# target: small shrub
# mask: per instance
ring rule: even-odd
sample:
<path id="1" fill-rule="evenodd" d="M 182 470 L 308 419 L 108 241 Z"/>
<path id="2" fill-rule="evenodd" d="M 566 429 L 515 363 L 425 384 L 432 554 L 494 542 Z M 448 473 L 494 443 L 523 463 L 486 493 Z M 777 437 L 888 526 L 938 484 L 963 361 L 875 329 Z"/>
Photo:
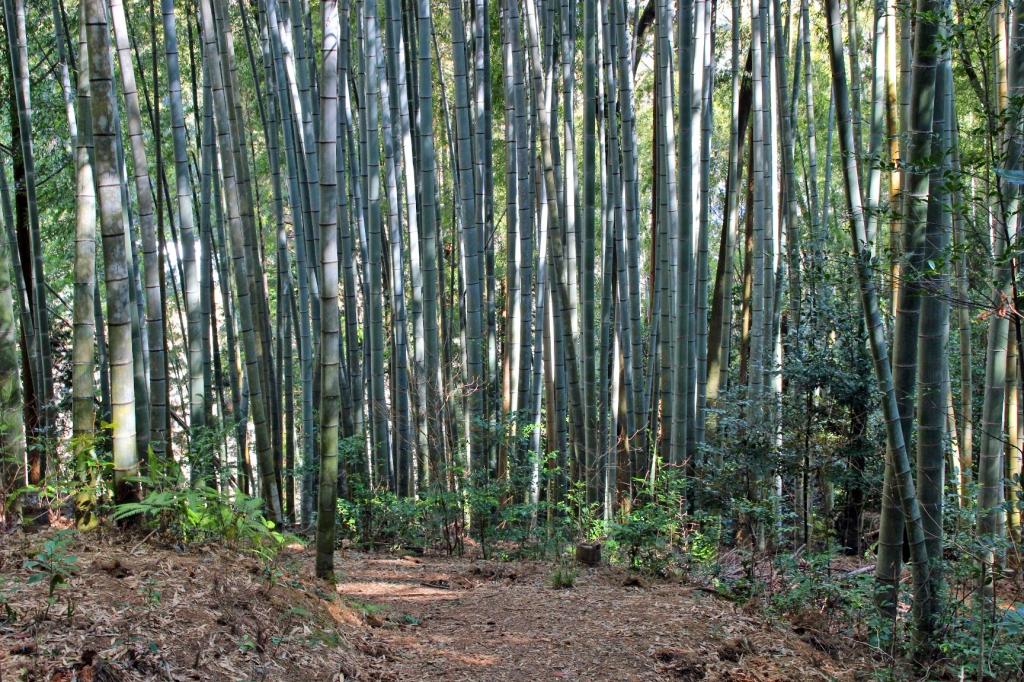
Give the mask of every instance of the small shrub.
<path id="1" fill-rule="evenodd" d="M 577 573 L 574 568 L 564 565 L 558 565 L 552 572 L 549 577 L 548 582 L 549 586 L 553 589 L 569 589 L 574 587 Z"/>
<path id="2" fill-rule="evenodd" d="M 351 537 L 356 538 L 367 547 L 375 549 L 394 549 L 418 545 L 421 541 L 423 509 L 422 503 L 413 498 L 400 497 L 389 490 L 366 486 L 359 478 L 350 479 L 351 499 L 339 498 L 337 502 L 340 529 Z"/>
<path id="3" fill-rule="evenodd" d="M 608 546 L 614 559 L 625 564 L 632 570 L 655 575 L 664 575 L 668 573 L 680 548 L 685 511 L 686 480 L 678 469 L 659 467 L 659 474 L 653 483 L 645 479 L 636 480 L 638 491 L 633 502 L 617 521 L 608 526 Z"/>
<path id="4" fill-rule="evenodd" d="M 43 618 L 48 617 L 49 610 L 56 601 L 58 589 L 67 585 L 71 578 L 79 569 L 76 556 L 70 554 L 70 546 L 73 542 L 75 535 L 74 531 L 63 530 L 57 532 L 45 542 L 42 549 L 33 557 L 25 561 L 23 567 L 31 572 L 27 580 L 29 586 L 46 580 L 48 586 L 47 603 Z M 67 616 L 69 620 L 73 617 L 74 603 L 69 595 L 67 602 Z"/>
<path id="5" fill-rule="evenodd" d="M 285 535 L 275 530 L 275 524 L 264 517 L 262 500 L 236 492 L 233 499 L 208 486 L 155 489 L 139 502 L 131 502 L 118 505 L 112 518 L 117 521 L 139 517 L 158 530 L 176 535 L 184 544 L 216 539 L 239 544 L 265 558 L 275 555 L 286 542 Z"/>

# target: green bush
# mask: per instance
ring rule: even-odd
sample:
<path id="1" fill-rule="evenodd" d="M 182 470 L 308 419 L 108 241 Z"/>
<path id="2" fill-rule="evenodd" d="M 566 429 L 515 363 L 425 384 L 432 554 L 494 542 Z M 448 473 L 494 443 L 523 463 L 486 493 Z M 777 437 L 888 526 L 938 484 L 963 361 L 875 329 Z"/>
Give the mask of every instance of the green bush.
<path id="1" fill-rule="evenodd" d="M 422 525 L 424 510 L 421 502 L 413 498 L 403 498 L 386 489 L 368 488 L 358 480 L 350 484 L 352 494 L 351 499 L 338 498 L 339 529 L 351 538 L 357 539 L 366 547 L 376 549 L 394 549 L 402 547 L 420 546 L 422 542 Z"/>
<path id="2" fill-rule="evenodd" d="M 625 511 L 608 528 L 608 545 L 614 560 L 625 564 L 632 570 L 655 575 L 666 575 L 681 549 L 682 527 L 685 515 L 685 496 L 687 483 L 679 470 L 660 466 L 654 483 L 644 479 L 636 479 L 638 492 Z"/>
<path id="3" fill-rule="evenodd" d="M 176 487 L 152 490 L 142 501 L 119 504 L 113 515 L 114 520 L 121 521 L 138 517 L 156 530 L 173 534 L 185 543 L 199 542 L 212 539 L 220 539 L 242 545 L 262 555 L 272 555 L 285 543 L 286 537 L 275 529 L 275 524 L 264 517 L 262 500 L 236 492 L 232 498 L 208 486 Z"/>

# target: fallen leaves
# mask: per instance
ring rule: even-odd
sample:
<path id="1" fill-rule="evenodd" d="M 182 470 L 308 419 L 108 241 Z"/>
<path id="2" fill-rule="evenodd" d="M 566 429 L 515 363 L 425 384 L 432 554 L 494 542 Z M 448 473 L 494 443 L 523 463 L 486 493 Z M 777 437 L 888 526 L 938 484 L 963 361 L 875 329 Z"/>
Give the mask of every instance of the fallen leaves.
<path id="1" fill-rule="evenodd" d="M 851 680 L 857 670 L 872 667 L 870 657 L 863 651 L 848 648 L 826 656 L 781 625 L 769 625 L 760 614 L 744 614 L 732 604 L 689 586 L 654 580 L 637 580 L 620 570 L 604 567 L 582 571 L 574 590 L 554 591 L 545 588 L 551 564 L 529 561 L 510 563 L 425 556 L 418 562 L 347 552 L 339 564 L 351 581 L 338 584 L 339 594 L 383 607 L 385 627 L 373 630 L 393 651 L 390 668 L 400 680 L 485 680 L 489 682 L 554 679 L 585 680 L 698 680 L 744 682 L 833 679 Z M 421 622 L 415 629 L 404 624 L 408 615 Z"/>
<path id="2" fill-rule="evenodd" d="M 527 561 L 512 563 L 428 556 L 392 556 L 343 551 L 335 561 L 341 582 L 330 586 L 313 578 L 312 553 L 295 544 L 269 565 L 237 551 L 212 545 L 192 549 L 161 545 L 155 540 L 102 531 L 80 538 L 73 549 L 88 569 L 72 577 L 66 589 L 76 607 L 69 621 L 64 603 L 53 605 L 48 618 L 41 618 L 45 586 L 21 586 L 9 596 L 19 620 L 0 622 L 0 679 L 111 682 L 146 680 L 484 680 L 488 682 L 553 679 L 578 680 L 698 680 L 740 682 L 831 679 L 849 680 L 873 664 L 867 652 L 815 633 L 795 631 L 691 586 L 634 576 L 605 566 L 580 571 L 574 590 L 547 590 L 550 563 Z M 0 566 L 17 568 L 8 572 L 9 581 L 24 581 L 23 556 L 39 543 L 37 536 L 3 544 Z"/>
<path id="3" fill-rule="evenodd" d="M 86 569 L 72 576 L 45 617 L 46 585 L 29 585 L 23 559 L 37 549 L 43 535 L 9 536 L 0 546 L 0 559 L 7 585 L 15 585 L 6 595 L 18 617 L 14 621 L 0 619 L 0 680 L 123 682 L 142 680 L 224 680 L 247 679 L 280 680 L 379 679 L 379 664 L 359 652 L 354 643 L 361 638 L 366 625 L 341 604 L 316 597 L 318 585 L 311 575 L 311 554 L 292 547 L 278 559 L 292 564 L 282 571 L 288 578 L 271 584 L 266 565 L 242 552 L 214 545 L 189 548 L 161 545 L 158 540 L 102 529 L 78 537 L 71 549 Z"/>

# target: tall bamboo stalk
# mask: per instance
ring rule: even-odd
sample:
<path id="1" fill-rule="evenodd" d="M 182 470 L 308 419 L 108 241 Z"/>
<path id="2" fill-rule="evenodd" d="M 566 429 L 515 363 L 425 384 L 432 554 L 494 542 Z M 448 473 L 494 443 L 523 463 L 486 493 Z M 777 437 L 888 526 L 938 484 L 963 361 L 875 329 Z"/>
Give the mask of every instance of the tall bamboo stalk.
<path id="1" fill-rule="evenodd" d="M 132 165 L 138 205 L 138 216 L 142 238 L 145 299 L 146 335 L 148 340 L 149 376 L 150 439 L 147 443 L 157 457 L 164 456 L 168 442 L 169 419 L 167 409 L 168 395 L 166 349 L 164 330 L 163 306 L 156 220 L 156 209 L 143 133 L 141 112 L 130 45 L 124 5 L 120 0 L 108 0 L 114 34 L 127 118 L 127 126 L 132 155 Z"/>
<path id="2" fill-rule="evenodd" d="M 123 503 L 137 498 L 137 486 L 129 480 L 139 472 L 135 425 L 134 362 L 131 336 L 130 273 L 125 237 L 126 227 L 122 210 L 120 169 L 118 164 L 115 122 L 116 96 L 111 59 L 111 44 L 104 0 L 86 0 L 84 12 L 87 29 L 93 134 L 95 153 L 94 167 L 104 256 L 104 272 L 106 288 L 109 359 L 112 391 L 113 457 L 114 466 L 115 500 Z"/>
<path id="3" fill-rule="evenodd" d="M 339 268 L 338 253 L 338 208 L 337 204 L 338 176 L 336 171 L 338 118 L 338 54 L 340 35 L 340 25 L 337 0 L 325 0 L 322 6 L 323 49 L 320 90 L 320 128 L 318 153 L 320 162 L 320 200 L 321 336 L 320 348 L 321 398 L 319 418 L 320 464 L 318 497 L 316 574 L 319 578 L 333 579 L 333 557 L 335 545 L 335 531 L 341 391 L 340 382 L 340 319 L 338 301 Z"/>
<path id="4" fill-rule="evenodd" d="M 207 74 L 211 81 L 218 146 L 221 162 L 221 170 L 231 245 L 231 254 L 245 362 L 245 377 L 248 383 L 248 394 L 256 437 L 256 452 L 259 466 L 260 490 L 272 518 L 280 524 L 282 517 L 281 505 L 266 409 L 250 291 L 249 271 L 246 254 L 246 239 L 240 213 L 241 203 L 235 170 L 234 145 L 230 112 L 224 86 L 224 81 L 211 0 L 202 0 L 200 7 L 205 58 L 208 63 Z"/>
<path id="5" fill-rule="evenodd" d="M 31 386 L 36 401 L 27 407 L 35 420 L 39 420 L 40 432 L 27 434 L 36 442 L 27 452 L 28 482 L 38 485 L 46 474 L 47 458 L 51 451 L 50 432 L 53 414 L 53 367 L 43 254 L 37 198 L 35 159 L 32 137 L 32 107 L 26 7 L 24 0 L 5 0 L 3 5 L 14 96 L 12 103 L 12 131 L 16 127 L 17 139 L 16 172 L 19 158 L 22 174 L 21 198 L 24 213 L 18 212 L 16 229 L 20 232 L 27 229 L 26 249 L 19 234 L 20 257 L 29 297 L 26 301 L 30 307 L 32 331 L 26 334 L 31 369 L 24 375 L 32 380 L 25 385 L 26 397 Z M 23 224 L 21 215 L 28 216 Z"/>
<path id="6" fill-rule="evenodd" d="M 182 258 L 184 266 L 184 288 L 188 325 L 188 352 L 190 433 L 193 437 L 199 434 L 206 425 L 206 415 L 209 408 L 206 384 L 203 369 L 202 317 L 199 269 L 196 253 L 195 218 L 193 202 L 193 191 L 190 174 L 183 103 L 174 0 L 161 0 L 165 47 L 165 61 L 167 66 L 175 171 L 176 213 L 181 236 Z"/>
<path id="7" fill-rule="evenodd" d="M 96 187 L 94 183 L 92 160 L 92 121 L 88 42 L 85 14 L 85 3 L 81 3 L 80 10 L 78 93 L 78 130 L 76 156 L 76 210 L 73 317 L 72 429 L 74 444 L 76 475 L 86 486 L 75 496 L 76 522 L 79 528 L 89 528 L 97 521 L 93 516 L 94 499 L 88 484 L 93 481 L 88 459 L 93 455 L 95 427 L 95 388 L 96 315 L 94 308 L 94 290 L 96 283 Z"/>
<path id="8" fill-rule="evenodd" d="M 910 542 L 915 604 L 919 609 L 929 590 L 929 565 L 922 520 L 915 483 L 911 474 L 908 453 L 900 420 L 901 412 L 894 387 L 884 325 L 878 303 L 878 297 L 871 269 L 871 259 L 864 219 L 857 160 L 854 147 L 853 128 L 850 118 L 849 93 L 844 62 L 840 12 L 838 0 L 826 0 L 826 8 L 833 94 L 836 106 L 843 164 L 843 172 L 852 243 L 855 250 L 860 297 L 877 381 L 884 395 L 883 402 L 889 465 L 892 470 Z"/>

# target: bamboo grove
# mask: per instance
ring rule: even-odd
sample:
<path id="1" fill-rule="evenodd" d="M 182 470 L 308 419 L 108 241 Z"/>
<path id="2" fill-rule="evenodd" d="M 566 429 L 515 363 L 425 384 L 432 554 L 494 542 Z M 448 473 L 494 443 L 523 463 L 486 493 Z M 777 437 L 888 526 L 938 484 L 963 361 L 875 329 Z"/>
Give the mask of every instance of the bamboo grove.
<path id="1" fill-rule="evenodd" d="M 107 489 L 117 503 L 140 498 L 140 475 L 179 466 L 193 485 L 258 496 L 273 521 L 316 529 L 319 575 L 333 575 L 337 501 L 369 489 L 412 499 L 500 484 L 497 506 L 526 503 L 531 526 L 569 499 L 610 521 L 642 502 L 642 491 L 666 472 L 682 476 L 690 518 L 728 517 L 734 543 L 755 548 L 831 542 L 851 553 L 876 552 L 877 606 L 895 618 L 906 543 L 916 632 L 923 648 L 943 613 L 944 513 L 975 509 L 981 594 L 991 597 L 1012 543 L 1019 540 L 1023 356 L 1018 312 L 1024 3 L 995 0 L 746 0 L 449 0 L 85 0 L 3 1 L 4 63 L 0 91 L 10 103 L 0 155 L 4 238 L 0 240 L 0 389 L 5 498 L 11 509 L 58 474 L 75 480 L 78 525 L 95 525 Z"/>

